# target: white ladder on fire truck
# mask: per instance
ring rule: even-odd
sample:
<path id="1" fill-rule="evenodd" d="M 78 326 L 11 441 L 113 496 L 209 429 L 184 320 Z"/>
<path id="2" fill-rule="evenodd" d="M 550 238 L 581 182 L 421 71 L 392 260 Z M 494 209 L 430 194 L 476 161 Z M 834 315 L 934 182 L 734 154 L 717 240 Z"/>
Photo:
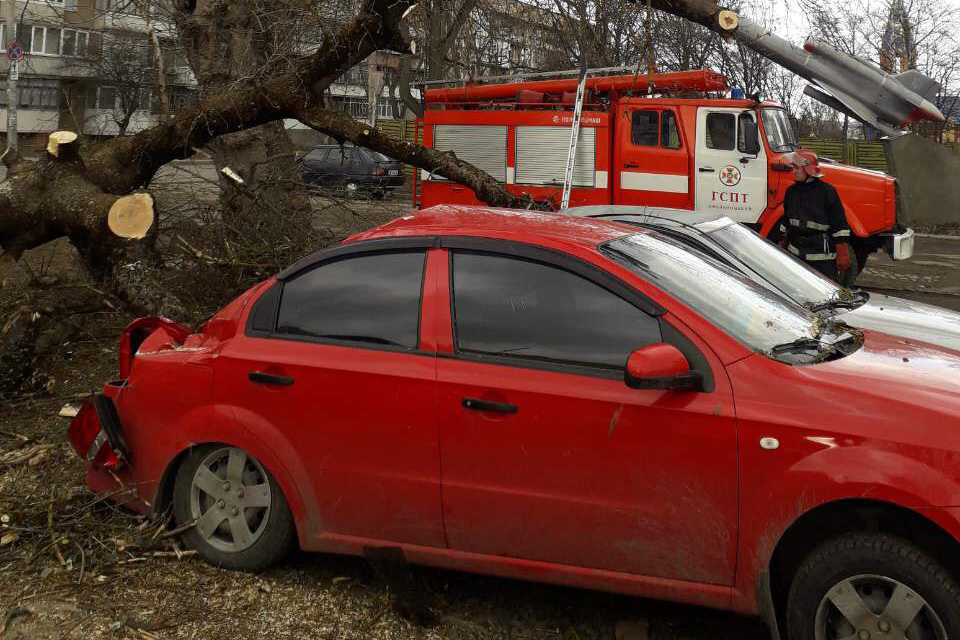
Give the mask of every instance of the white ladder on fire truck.
<path id="1" fill-rule="evenodd" d="M 581 63 L 580 77 L 575 102 L 573 119 L 571 129 L 570 144 L 566 164 L 561 203 L 561 212 L 569 207 L 575 163 L 576 149 L 578 142 L 583 103 L 585 98 L 585 88 L 588 69 L 587 69 L 585 57 Z"/>

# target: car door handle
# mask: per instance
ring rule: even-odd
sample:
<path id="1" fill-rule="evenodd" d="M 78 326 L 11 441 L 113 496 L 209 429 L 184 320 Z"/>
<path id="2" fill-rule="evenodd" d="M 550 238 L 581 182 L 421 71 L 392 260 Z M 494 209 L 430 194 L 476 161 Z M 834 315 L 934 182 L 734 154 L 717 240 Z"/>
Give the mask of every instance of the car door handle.
<path id="1" fill-rule="evenodd" d="M 470 398 L 465 398 L 461 401 L 463 407 L 470 410 L 491 412 L 509 414 L 517 413 L 518 407 L 512 404 L 486 401 Z"/>
<path id="2" fill-rule="evenodd" d="M 712 167 L 702 167 L 698 168 L 698 171 L 703 173 L 710 172 L 715 172 L 715 169 Z"/>
<path id="3" fill-rule="evenodd" d="M 626 168 L 638 168 L 641 166 L 637 163 L 625 163 L 624 166 Z"/>
<path id="4" fill-rule="evenodd" d="M 283 386 L 289 386 L 294 384 L 294 377 L 270 374 L 258 371 L 251 371 L 248 375 L 249 381 L 260 384 Z"/>

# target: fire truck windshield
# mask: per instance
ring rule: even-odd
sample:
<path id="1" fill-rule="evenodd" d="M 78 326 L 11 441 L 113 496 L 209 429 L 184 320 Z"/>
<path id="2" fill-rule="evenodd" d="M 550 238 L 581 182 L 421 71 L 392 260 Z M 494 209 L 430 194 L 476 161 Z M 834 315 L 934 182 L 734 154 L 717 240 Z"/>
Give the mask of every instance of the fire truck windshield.
<path id="1" fill-rule="evenodd" d="M 777 152 L 793 151 L 799 147 L 796 137 L 785 110 L 778 108 L 763 108 L 761 112 L 763 124 L 769 146 L 772 151 Z"/>

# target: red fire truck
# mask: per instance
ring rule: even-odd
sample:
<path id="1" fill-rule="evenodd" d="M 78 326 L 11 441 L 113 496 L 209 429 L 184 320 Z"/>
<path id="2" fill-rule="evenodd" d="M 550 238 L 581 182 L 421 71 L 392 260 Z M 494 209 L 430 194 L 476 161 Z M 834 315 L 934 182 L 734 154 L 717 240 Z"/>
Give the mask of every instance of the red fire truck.
<path id="1" fill-rule="evenodd" d="M 778 233 L 785 190 L 793 181 L 792 170 L 782 157 L 799 146 L 784 109 L 773 102 L 723 98 L 728 89 L 725 77 L 709 70 L 661 74 L 593 75 L 586 79 L 587 96 L 583 109 L 569 206 L 615 203 L 723 212 L 735 220 L 750 224 L 765 236 Z M 424 90 L 425 112 L 419 122 L 425 146 L 451 151 L 505 183 L 508 189 L 559 206 L 570 142 L 577 77 L 519 82 L 477 83 Z M 909 258 L 913 248 L 913 232 L 898 225 L 896 180 L 884 173 L 824 162 L 825 179 L 837 188 L 846 210 L 861 270 L 869 253 L 884 247 L 896 259 Z M 421 171 L 414 193 L 417 206 L 480 203 L 469 188 Z"/>

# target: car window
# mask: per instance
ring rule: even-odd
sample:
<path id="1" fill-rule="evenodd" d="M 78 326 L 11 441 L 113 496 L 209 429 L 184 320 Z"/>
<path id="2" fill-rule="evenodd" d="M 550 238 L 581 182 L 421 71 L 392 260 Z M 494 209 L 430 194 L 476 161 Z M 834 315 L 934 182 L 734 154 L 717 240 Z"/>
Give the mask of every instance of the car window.
<path id="1" fill-rule="evenodd" d="M 351 163 L 355 150 L 352 148 L 332 148 L 327 160 L 334 164 L 341 164 L 346 165 Z"/>
<path id="2" fill-rule="evenodd" d="M 662 147 L 672 149 L 680 149 L 681 143 L 676 117 L 673 111 L 662 111 L 661 128 L 661 134 L 660 138 Z"/>
<path id="3" fill-rule="evenodd" d="M 752 113 L 744 112 L 739 115 L 738 123 L 737 142 L 737 148 L 739 152 L 747 153 L 745 138 L 744 133 L 747 124 L 756 122 Z"/>
<path id="4" fill-rule="evenodd" d="M 425 255 L 423 251 L 358 256 L 324 264 L 285 283 L 281 298 L 276 333 L 296 336 L 340 340 L 415 348 L 418 343 L 420 303 Z"/>
<path id="5" fill-rule="evenodd" d="M 733 267 L 727 259 L 719 254 L 712 248 L 704 244 L 692 236 L 688 235 L 681 230 L 668 228 L 663 226 L 649 225 L 649 228 L 682 244 L 692 248 L 729 267 Z"/>
<path id="6" fill-rule="evenodd" d="M 842 288 L 828 278 L 798 259 L 787 253 L 742 224 L 731 224 L 708 231 L 709 235 L 754 271 L 792 299 L 803 304 L 818 304 L 840 297 Z"/>
<path id="7" fill-rule="evenodd" d="M 328 157 L 330 153 L 330 149 L 326 148 L 312 149 L 305 157 L 308 160 L 316 162 L 322 162 Z"/>
<path id="8" fill-rule="evenodd" d="M 657 146 L 658 142 L 658 136 L 659 112 L 652 110 L 637 110 L 632 112 L 632 118 L 631 139 L 633 144 L 639 146 Z"/>
<path id="9" fill-rule="evenodd" d="M 453 260 L 453 284 L 455 331 L 458 349 L 467 352 L 622 368 L 630 351 L 662 340 L 658 321 L 623 299 L 587 279 L 556 267 L 532 261 L 490 254 L 456 253 Z"/>
<path id="10" fill-rule="evenodd" d="M 609 242 L 603 248 L 614 258 L 626 259 L 625 264 L 649 282 L 685 303 L 705 318 L 754 350 L 767 351 L 776 345 L 799 339 L 818 337 L 820 328 L 818 318 L 792 301 L 768 290 L 742 274 L 678 243 L 660 234 L 649 233 L 630 236 Z"/>
<path id="11" fill-rule="evenodd" d="M 708 148 L 721 150 L 733 150 L 735 147 L 736 116 L 732 113 L 718 112 L 708 113 L 706 120 L 706 145 Z"/>

